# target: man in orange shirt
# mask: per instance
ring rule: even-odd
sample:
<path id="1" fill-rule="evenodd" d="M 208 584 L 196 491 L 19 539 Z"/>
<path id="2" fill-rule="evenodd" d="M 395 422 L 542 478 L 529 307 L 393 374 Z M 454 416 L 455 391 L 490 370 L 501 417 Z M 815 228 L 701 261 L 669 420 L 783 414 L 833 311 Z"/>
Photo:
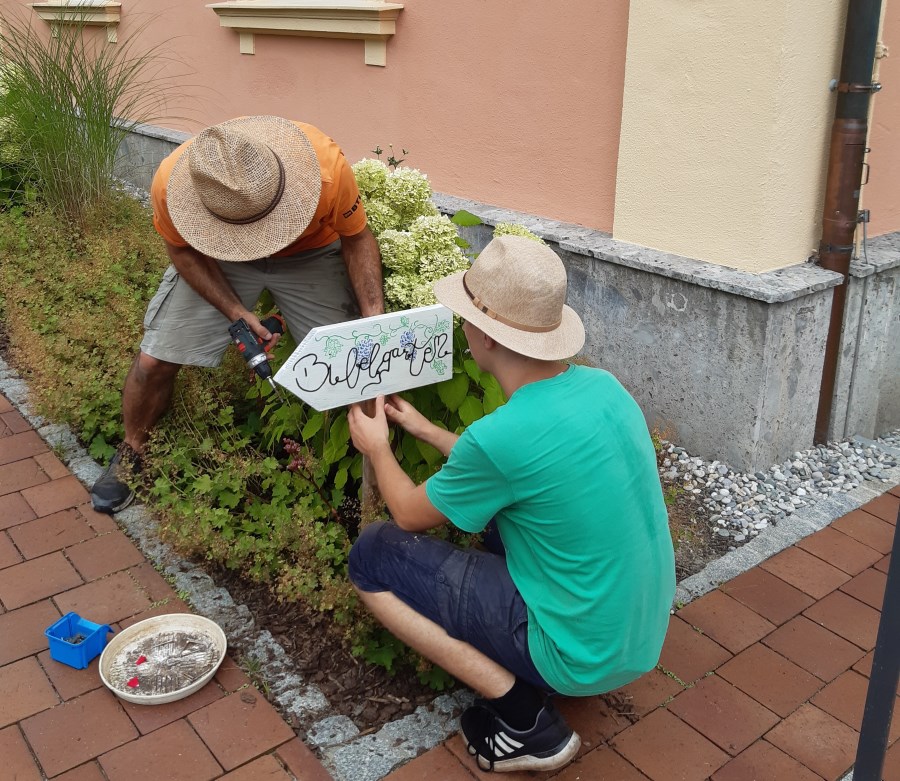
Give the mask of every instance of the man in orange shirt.
<path id="1" fill-rule="evenodd" d="M 338 144 L 313 126 L 272 116 L 251 116 L 231 120 L 209 127 L 177 149 L 161 163 L 151 187 L 154 226 L 164 240 L 171 263 L 146 313 L 144 338 L 127 377 L 123 393 L 124 441 L 91 491 L 94 509 L 112 514 L 129 505 L 135 495 L 125 480 L 124 469 L 140 467 L 140 455 L 153 427 L 168 408 L 177 374 L 182 365 L 217 366 L 230 340 L 228 325 L 242 317 L 260 339 L 274 338 L 252 311 L 262 290 L 268 288 L 298 343 L 312 327 L 383 312 L 381 259 L 376 240 L 369 229 L 353 173 Z"/>

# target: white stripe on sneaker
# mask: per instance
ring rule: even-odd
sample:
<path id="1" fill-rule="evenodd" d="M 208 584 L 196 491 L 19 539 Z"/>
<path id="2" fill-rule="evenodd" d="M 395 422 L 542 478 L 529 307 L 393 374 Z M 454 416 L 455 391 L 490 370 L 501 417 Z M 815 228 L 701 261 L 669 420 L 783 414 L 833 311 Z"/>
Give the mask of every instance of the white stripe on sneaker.
<path id="1" fill-rule="evenodd" d="M 508 754 L 522 747 L 523 743 L 517 741 L 508 736 L 506 733 L 501 731 L 495 735 L 492 741 L 492 749 L 496 751 L 498 747 L 503 755 Z"/>

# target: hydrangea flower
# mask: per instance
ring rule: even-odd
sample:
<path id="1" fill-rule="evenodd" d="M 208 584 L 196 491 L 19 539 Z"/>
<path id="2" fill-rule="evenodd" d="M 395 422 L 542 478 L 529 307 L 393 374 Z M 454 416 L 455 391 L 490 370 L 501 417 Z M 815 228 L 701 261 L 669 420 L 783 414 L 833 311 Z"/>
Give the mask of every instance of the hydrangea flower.
<path id="1" fill-rule="evenodd" d="M 382 259 L 385 266 L 392 271 L 402 274 L 416 275 L 418 268 L 419 251 L 414 237 L 408 231 L 386 230 L 378 236 Z"/>
<path id="2" fill-rule="evenodd" d="M 387 204 L 379 200 L 369 200 L 363 199 L 364 207 L 366 211 L 368 226 L 376 237 L 380 236 L 385 230 L 394 230 L 400 228 L 400 215 Z"/>
<path id="3" fill-rule="evenodd" d="M 436 303 L 431 282 L 419 280 L 414 277 L 397 274 L 393 274 L 385 280 L 384 289 L 387 311 L 394 311 L 430 305 Z"/>
<path id="4" fill-rule="evenodd" d="M 441 215 L 431 200 L 432 191 L 427 176 L 416 168 L 398 167 L 392 170 L 380 160 L 364 159 L 353 165 L 368 219 L 368 224 L 378 241 L 385 270 L 384 291 L 387 312 L 436 304 L 432 289 L 433 282 L 451 274 L 468 268 L 470 262 L 458 244 L 458 229 L 446 215 Z M 495 228 L 494 235 L 518 235 L 544 243 L 540 238 L 524 227 L 502 222 Z"/>
<path id="5" fill-rule="evenodd" d="M 433 282 L 459 271 L 465 270 L 470 266 L 467 259 L 457 246 L 456 252 L 442 253 L 434 253 L 428 252 L 422 255 L 419 266 L 421 277 L 425 280 Z"/>
<path id="6" fill-rule="evenodd" d="M 544 240 L 525 227 L 514 223 L 498 223 L 494 229 L 493 236 L 496 237 L 504 235 L 510 235 L 519 236 L 530 239 L 542 244 L 545 244 Z"/>
<path id="7" fill-rule="evenodd" d="M 364 158 L 351 166 L 361 194 L 364 199 L 384 199 L 386 183 L 389 175 L 388 167 L 381 161 L 376 159 Z"/>
<path id="8" fill-rule="evenodd" d="M 384 199 L 401 216 L 401 225 L 405 225 L 420 215 L 436 215 L 438 212 L 431 200 L 432 191 L 426 175 L 414 168 L 399 167 L 390 173 L 385 184 Z"/>
<path id="9" fill-rule="evenodd" d="M 417 245 L 423 253 L 438 253 L 443 252 L 456 254 L 461 252 L 456 240 L 458 236 L 457 227 L 444 215 L 435 215 L 433 216 L 420 216 L 411 224 L 409 231 L 415 240 Z"/>

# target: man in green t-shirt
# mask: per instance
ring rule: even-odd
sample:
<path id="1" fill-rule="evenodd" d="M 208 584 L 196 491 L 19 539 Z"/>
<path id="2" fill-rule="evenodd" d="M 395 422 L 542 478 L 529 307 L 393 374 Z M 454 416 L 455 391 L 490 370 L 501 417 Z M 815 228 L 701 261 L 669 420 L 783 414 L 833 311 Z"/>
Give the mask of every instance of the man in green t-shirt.
<path id="1" fill-rule="evenodd" d="M 641 410 L 623 387 L 607 372 L 564 362 L 584 345 L 584 328 L 577 314 L 565 304 L 567 281 L 563 264 L 549 247 L 520 236 L 494 238 L 469 269 L 435 284 L 436 298 L 463 318 L 470 351 L 478 366 L 496 377 L 509 401 L 458 435 L 437 427 L 400 397 L 378 398 L 373 419 L 355 405 L 348 414 L 354 445 L 371 459 L 381 492 L 395 522 L 368 525 L 350 552 L 349 575 L 364 603 L 392 633 L 483 695 L 461 715 L 461 729 L 469 751 L 485 771 L 553 770 L 573 759 L 581 742 L 547 697 L 549 692 L 581 697 L 615 689 L 652 669 L 658 661 L 674 593 L 674 556 L 652 443 Z M 388 443 L 390 421 L 449 456 L 443 469 L 418 487 L 401 469 Z M 423 532 L 449 522 L 466 532 L 484 532 L 484 550 L 458 547 Z"/>

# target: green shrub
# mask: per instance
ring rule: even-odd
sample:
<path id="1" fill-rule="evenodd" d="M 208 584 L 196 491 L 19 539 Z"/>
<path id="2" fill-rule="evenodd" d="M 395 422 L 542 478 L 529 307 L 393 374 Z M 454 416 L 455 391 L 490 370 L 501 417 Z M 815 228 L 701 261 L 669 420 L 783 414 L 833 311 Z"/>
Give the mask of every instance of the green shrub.
<path id="1" fill-rule="evenodd" d="M 16 175 L 21 182 L 34 183 L 41 198 L 61 215 L 81 222 L 89 211 L 111 194 L 113 170 L 120 141 L 135 124 L 151 120 L 173 80 L 160 77 L 157 65 L 162 53 L 159 47 L 141 51 L 137 45 L 145 24 L 114 45 L 85 33 L 85 24 L 80 20 L 55 26 L 54 35 L 32 27 L 30 23 L 4 14 L 0 19 L 0 47 L 5 64 L 0 77 L 0 114 L 19 149 Z"/>

